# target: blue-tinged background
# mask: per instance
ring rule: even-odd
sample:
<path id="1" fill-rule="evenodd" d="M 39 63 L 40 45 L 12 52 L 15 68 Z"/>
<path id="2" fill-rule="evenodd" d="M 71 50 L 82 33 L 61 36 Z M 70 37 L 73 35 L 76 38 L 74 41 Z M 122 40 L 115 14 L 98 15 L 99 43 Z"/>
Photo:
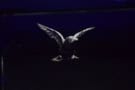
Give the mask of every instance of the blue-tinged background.
<path id="1" fill-rule="evenodd" d="M 133 7 L 135 5 L 135 1 L 133 0 L 20 0 L 22 1 L 14 0 L 1 0 L 0 3 L 0 10 L 12 10 L 16 11 L 21 10 L 29 11 L 34 10 L 56 10 L 63 9 L 61 10 L 66 9 L 78 9 L 83 8 L 81 9 L 90 8 L 103 8 L 118 7 Z"/>

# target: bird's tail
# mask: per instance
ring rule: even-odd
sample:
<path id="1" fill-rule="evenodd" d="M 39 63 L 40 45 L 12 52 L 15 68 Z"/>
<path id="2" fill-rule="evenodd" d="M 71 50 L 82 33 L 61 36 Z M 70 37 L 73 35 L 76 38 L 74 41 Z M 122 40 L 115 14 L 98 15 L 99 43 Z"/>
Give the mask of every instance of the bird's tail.
<path id="1" fill-rule="evenodd" d="M 62 55 L 59 55 L 55 57 L 51 59 L 51 60 L 55 62 L 59 62 L 63 60 Z"/>

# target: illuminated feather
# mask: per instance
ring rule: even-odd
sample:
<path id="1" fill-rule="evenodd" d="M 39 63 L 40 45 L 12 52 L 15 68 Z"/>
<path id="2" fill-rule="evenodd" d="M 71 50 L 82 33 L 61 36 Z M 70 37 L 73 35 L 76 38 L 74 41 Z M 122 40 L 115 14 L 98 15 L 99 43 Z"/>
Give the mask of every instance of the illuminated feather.
<path id="1" fill-rule="evenodd" d="M 63 44 L 65 40 L 62 34 L 59 32 L 53 29 L 48 27 L 41 24 L 38 24 L 38 25 L 40 28 L 41 29 L 46 32 L 46 33 L 50 38 L 55 39 L 59 46 L 62 47 Z"/>

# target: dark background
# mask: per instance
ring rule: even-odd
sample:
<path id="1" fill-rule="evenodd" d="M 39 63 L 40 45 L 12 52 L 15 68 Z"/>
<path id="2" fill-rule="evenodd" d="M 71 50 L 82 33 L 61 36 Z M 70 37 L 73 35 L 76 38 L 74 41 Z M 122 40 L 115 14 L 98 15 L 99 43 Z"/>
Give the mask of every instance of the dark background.
<path id="1" fill-rule="evenodd" d="M 135 74 L 134 69 L 135 61 L 134 63 L 135 58 L 134 54 L 135 50 L 135 42 L 134 44 L 135 34 L 135 21 L 134 0 L 102 0 L 102 2 L 98 0 L 90 0 L 92 1 L 84 0 L 64 1 L 60 0 L 56 1 L 50 0 L 42 1 L 44 0 L 34 1 L 31 0 L 27 1 L 25 0 L 20 2 L 16 0 L 12 1 L 4 0 L 6 1 L 1 1 L 0 10 L 0 42 L 1 54 L 4 58 L 4 65 L 5 71 L 4 76 L 5 90 L 44 90 L 61 89 L 90 90 L 134 90 L 134 86 Z M 56 42 L 48 37 L 43 31 L 38 28 L 37 23 L 40 23 L 47 26 L 55 29 L 62 33 L 65 36 L 72 35 L 77 32 L 88 27 L 93 26 L 97 28 L 87 33 L 82 37 L 78 43 L 77 48 L 77 55 L 81 59 L 77 61 L 61 62 L 58 63 L 50 61 L 51 58 L 58 55 L 58 51 Z M 87 12 L 73 12 L 79 10 L 90 10 Z M 121 12 L 120 8 L 124 8 Z M 44 13 L 39 14 L 38 12 L 42 12 Z M 33 12 L 35 14 L 29 14 Z M 46 15 L 44 12 L 47 12 Z M 68 11 L 68 13 L 64 12 Z M 55 13 L 48 13 L 53 12 Z"/>

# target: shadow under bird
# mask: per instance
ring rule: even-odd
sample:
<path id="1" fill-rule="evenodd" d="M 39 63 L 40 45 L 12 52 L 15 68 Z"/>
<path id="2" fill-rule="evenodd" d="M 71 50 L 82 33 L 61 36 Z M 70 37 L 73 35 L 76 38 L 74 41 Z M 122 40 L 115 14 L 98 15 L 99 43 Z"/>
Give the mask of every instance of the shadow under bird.
<path id="1" fill-rule="evenodd" d="M 44 32 L 45 30 L 45 32 L 50 38 L 54 39 L 59 46 L 59 53 L 61 53 L 57 56 L 51 59 L 53 61 L 58 62 L 64 60 L 70 60 L 68 59 L 72 60 L 75 59 L 79 59 L 79 57 L 75 55 L 75 48 L 74 43 L 79 40 L 80 37 L 86 33 L 86 32 L 91 30 L 95 28 L 96 27 L 93 27 L 87 28 L 79 32 L 78 32 L 75 34 L 71 36 L 69 36 L 65 38 L 64 38 L 62 34 L 56 30 L 55 30 L 44 25 L 38 23 L 39 28 L 43 30 Z"/>

